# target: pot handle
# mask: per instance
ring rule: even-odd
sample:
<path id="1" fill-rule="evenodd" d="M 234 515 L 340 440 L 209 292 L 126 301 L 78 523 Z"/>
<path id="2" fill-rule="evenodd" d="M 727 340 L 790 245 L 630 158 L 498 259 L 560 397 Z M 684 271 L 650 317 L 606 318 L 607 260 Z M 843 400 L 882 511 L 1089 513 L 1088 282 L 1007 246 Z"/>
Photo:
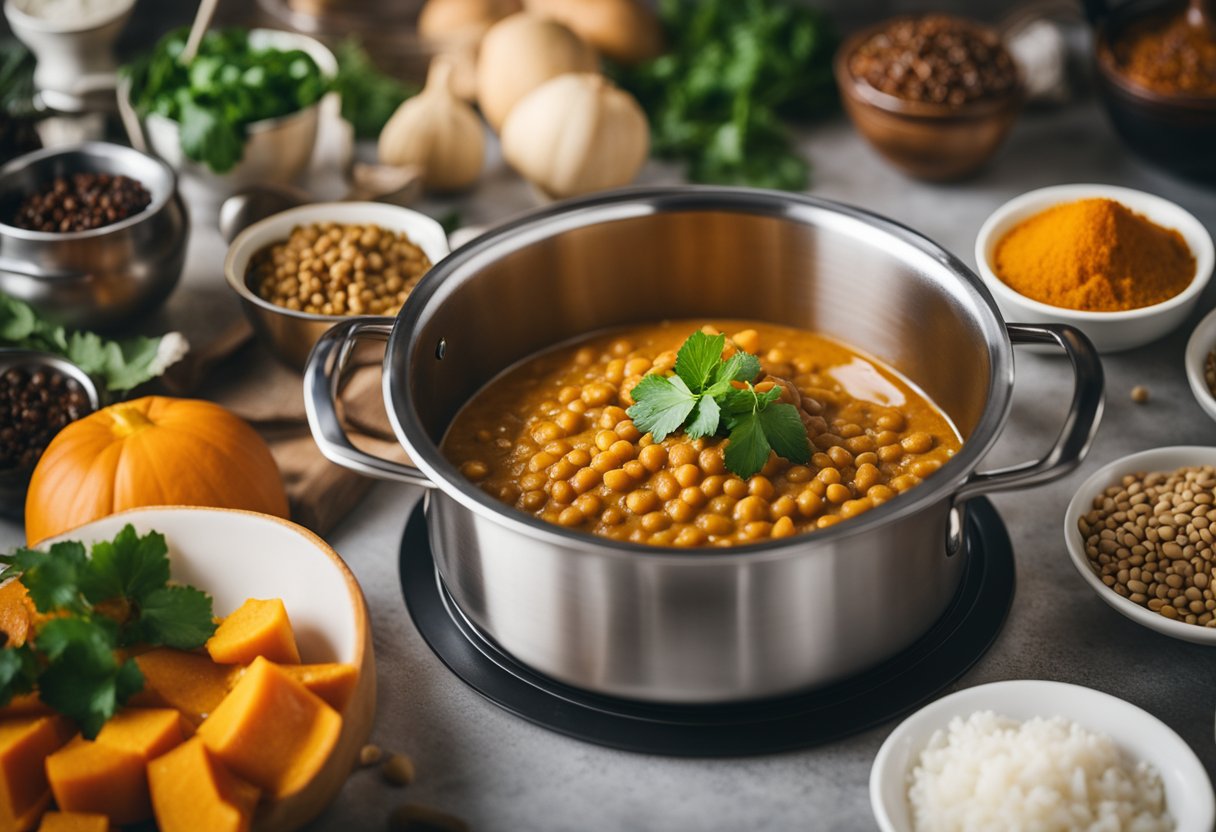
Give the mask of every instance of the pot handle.
<path id="1" fill-rule="evenodd" d="M 1057 324 L 1023 324 L 1009 323 L 1006 327 L 1012 342 L 1016 344 L 1048 344 L 1060 347 L 1071 361 L 1075 379 L 1073 399 L 1061 431 L 1050 451 L 1041 459 L 987 472 L 975 473 L 956 493 L 954 501 L 957 505 L 982 494 L 1029 487 L 1053 481 L 1074 470 L 1086 454 L 1100 422 L 1104 403 L 1104 374 L 1100 359 L 1090 340 L 1074 327 Z"/>
<path id="2" fill-rule="evenodd" d="M 362 451 L 354 446 L 341 425 L 335 405 L 346 366 L 357 342 L 366 339 L 387 341 L 392 329 L 392 323 L 374 319 L 353 319 L 337 324 L 322 335 L 310 353 L 304 373 L 304 398 L 308 423 L 315 442 L 324 456 L 332 462 L 367 476 L 406 483 L 425 488 L 435 487 L 416 467 L 385 459 Z"/>

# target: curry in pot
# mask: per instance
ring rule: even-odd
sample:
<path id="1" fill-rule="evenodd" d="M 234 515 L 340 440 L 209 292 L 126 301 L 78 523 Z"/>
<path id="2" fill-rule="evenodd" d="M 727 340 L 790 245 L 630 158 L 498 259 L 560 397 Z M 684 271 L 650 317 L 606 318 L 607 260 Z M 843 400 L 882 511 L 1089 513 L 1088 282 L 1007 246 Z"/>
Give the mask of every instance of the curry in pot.
<path id="1" fill-rule="evenodd" d="M 894 370 L 827 337 L 785 326 L 745 321 L 674 321 L 613 331 L 531 357 L 490 382 L 459 412 L 443 443 L 445 454 L 467 477 L 497 499 L 548 522 L 610 538 L 659 546 L 731 546 L 815 531 L 859 515 L 907 491 L 938 470 L 961 446 L 960 436 L 945 415 Z"/>

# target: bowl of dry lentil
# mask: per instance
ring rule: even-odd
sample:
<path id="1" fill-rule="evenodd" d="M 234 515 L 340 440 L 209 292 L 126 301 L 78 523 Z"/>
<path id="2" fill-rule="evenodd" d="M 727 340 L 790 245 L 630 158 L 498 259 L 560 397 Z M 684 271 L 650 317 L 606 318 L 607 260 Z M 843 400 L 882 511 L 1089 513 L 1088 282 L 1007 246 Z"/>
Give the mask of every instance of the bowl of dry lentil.
<path id="1" fill-rule="evenodd" d="M 975 172 L 991 158 L 1006 137 L 1023 103 L 1023 87 L 1015 64 L 996 31 L 972 21 L 942 13 L 894 18 L 860 31 L 841 46 L 836 55 L 834 71 L 845 109 L 863 137 L 894 166 L 914 177 L 930 180 L 954 180 Z"/>
<path id="2" fill-rule="evenodd" d="M 1184 361 L 1189 384 L 1196 401 L 1208 416 L 1216 421 L 1216 309 L 1203 318 L 1193 331 L 1186 348 Z"/>
<path id="3" fill-rule="evenodd" d="M 1080 486 L 1065 512 L 1065 540 L 1073 565 L 1103 601 L 1128 618 L 1168 636 L 1195 643 L 1216 645 L 1216 501 L 1216 446 L 1176 446 L 1149 450 L 1123 457 L 1099 469 Z"/>
<path id="4" fill-rule="evenodd" d="M 1193 310 L 1210 279 L 1216 257 L 1211 236 L 1200 221 L 1185 209 L 1159 196 L 1127 188 L 1097 184 L 1069 184 L 1038 189 L 1018 196 L 998 208 L 984 223 L 977 236 L 975 254 L 979 272 L 1007 320 L 1068 323 L 1083 331 L 1102 353 L 1141 347 L 1175 330 Z"/>
<path id="5" fill-rule="evenodd" d="M 278 358 L 296 368 L 302 368 L 315 341 L 334 324 L 357 316 L 395 316 L 411 290 L 433 264 L 448 254 L 448 241 L 440 224 L 422 213 L 398 206 L 371 202 L 315 203 L 285 211 L 250 225 L 231 242 L 225 264 L 225 279 L 239 298 L 258 335 Z"/>

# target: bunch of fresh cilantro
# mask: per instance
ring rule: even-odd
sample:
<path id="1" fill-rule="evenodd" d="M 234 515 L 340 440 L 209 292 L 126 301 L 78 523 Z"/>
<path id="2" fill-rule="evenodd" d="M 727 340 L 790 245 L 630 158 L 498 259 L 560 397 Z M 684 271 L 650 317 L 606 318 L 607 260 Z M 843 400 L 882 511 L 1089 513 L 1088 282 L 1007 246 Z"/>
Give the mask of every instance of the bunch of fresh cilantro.
<path id="1" fill-rule="evenodd" d="M 801 190 L 808 185 L 809 166 L 793 146 L 784 118 L 806 119 L 835 109 L 836 98 L 831 63 L 837 40 L 825 16 L 817 10 L 785 0 L 660 0 L 659 10 L 667 32 L 669 52 L 637 68 L 615 71 L 618 82 L 637 97 L 650 119 L 653 151 L 657 156 L 687 160 L 689 178 L 695 181 Z"/>
<path id="2" fill-rule="evenodd" d="M 338 62 L 338 72 L 333 85 L 341 96 L 343 118 L 350 122 L 357 137 L 361 139 L 375 139 L 401 103 L 418 92 L 418 88 L 378 71 L 359 41 L 349 38 L 340 43 L 335 51 Z"/>
<path id="3" fill-rule="evenodd" d="M 113 540 L 94 543 L 89 556 L 79 541 L 58 542 L 45 551 L 24 548 L 0 558 L 4 567 L 0 580 L 18 576 L 41 618 L 32 639 L 19 646 L 7 646 L 0 651 L 0 705 L 6 704 L 16 695 L 37 691 L 42 702 L 77 722 L 85 738 L 93 738 L 109 718 L 143 685 L 143 677 L 134 659 L 120 657 L 118 650 L 136 645 L 165 646 L 186 650 L 201 648 L 215 631 L 211 597 L 196 588 L 169 584 L 170 568 L 164 536 L 154 531 L 140 537 L 128 523 Z"/>
<path id="4" fill-rule="evenodd" d="M 679 348 L 673 376 L 648 374 L 630 392 L 635 403 L 626 411 L 640 431 L 651 433 L 657 443 L 681 429 L 688 438 L 694 439 L 726 433 L 729 439 L 724 455 L 725 466 L 743 479 L 759 472 L 768 461 L 770 450 L 795 463 L 806 463 L 811 457 L 809 438 L 796 408 L 791 404 L 777 402 L 782 390 L 775 386 L 763 392 L 756 391 L 752 383 L 761 372 L 759 358 L 739 350 L 724 361 L 725 336 L 696 331 Z"/>
<path id="5" fill-rule="evenodd" d="M 69 332 L 64 328 L 44 320 L 27 304 L 0 293 L 0 347 L 13 347 L 51 352 L 67 358 L 89 375 L 102 381 L 108 392 L 123 392 L 158 376 L 185 354 L 187 347 L 185 339 L 177 332 L 158 337 L 134 337 L 119 341 L 107 340 L 92 332 L 78 331 Z"/>
<path id="6" fill-rule="evenodd" d="M 211 30 L 203 37 L 197 56 L 187 65 L 178 61 L 189 33 L 184 27 L 167 34 L 152 51 L 124 69 L 130 80 L 132 104 L 140 115 L 155 113 L 179 122 L 182 152 L 192 160 L 205 164 L 217 174 L 230 170 L 242 158 L 247 125 L 255 121 L 287 115 L 314 104 L 328 91 L 330 85 L 313 59 L 305 51 L 252 47 L 246 30 L 237 28 Z"/>

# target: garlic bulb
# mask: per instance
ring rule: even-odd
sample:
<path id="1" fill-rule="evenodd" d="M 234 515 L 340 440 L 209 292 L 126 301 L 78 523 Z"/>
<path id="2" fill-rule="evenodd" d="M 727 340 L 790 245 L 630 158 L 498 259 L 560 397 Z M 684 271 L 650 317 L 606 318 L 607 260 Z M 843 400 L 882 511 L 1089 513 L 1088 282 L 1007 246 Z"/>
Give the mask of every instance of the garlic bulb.
<path id="1" fill-rule="evenodd" d="M 623 65 L 632 66 L 658 56 L 664 49 L 662 26 L 652 9 L 641 0 L 525 0 L 528 11 L 563 23 L 601 54 Z"/>
<path id="2" fill-rule="evenodd" d="M 596 71 L 598 62 L 595 52 L 562 24 L 523 12 L 504 19 L 491 27 L 482 40 L 477 70 L 478 82 L 478 100 L 483 114 L 492 127 L 499 130 L 513 106 L 528 93 L 549 79 L 564 73 Z"/>
<path id="3" fill-rule="evenodd" d="M 472 107 L 454 95 L 450 87 L 453 64 L 442 55 L 433 60 L 425 88 L 417 95 L 403 102 L 385 126 L 379 137 L 378 152 L 381 163 L 398 166 L 417 165 L 422 171 L 424 187 L 433 191 L 451 191 L 468 187 L 478 178 L 483 164 L 485 139 L 483 126 Z"/>
<path id="4" fill-rule="evenodd" d="M 645 162 L 649 148 L 649 127 L 644 113 L 632 96 L 616 87 L 601 75 L 590 73 L 570 73 L 549 80 L 524 97 L 512 110 L 503 127 L 501 138 L 504 157 L 515 169 L 549 196 L 561 198 L 624 185 L 633 180 Z"/>
<path id="5" fill-rule="evenodd" d="M 475 43 L 497 21 L 521 10 L 520 0 L 428 0 L 418 17 L 418 33 L 423 39 L 442 44 L 457 44 Z"/>

